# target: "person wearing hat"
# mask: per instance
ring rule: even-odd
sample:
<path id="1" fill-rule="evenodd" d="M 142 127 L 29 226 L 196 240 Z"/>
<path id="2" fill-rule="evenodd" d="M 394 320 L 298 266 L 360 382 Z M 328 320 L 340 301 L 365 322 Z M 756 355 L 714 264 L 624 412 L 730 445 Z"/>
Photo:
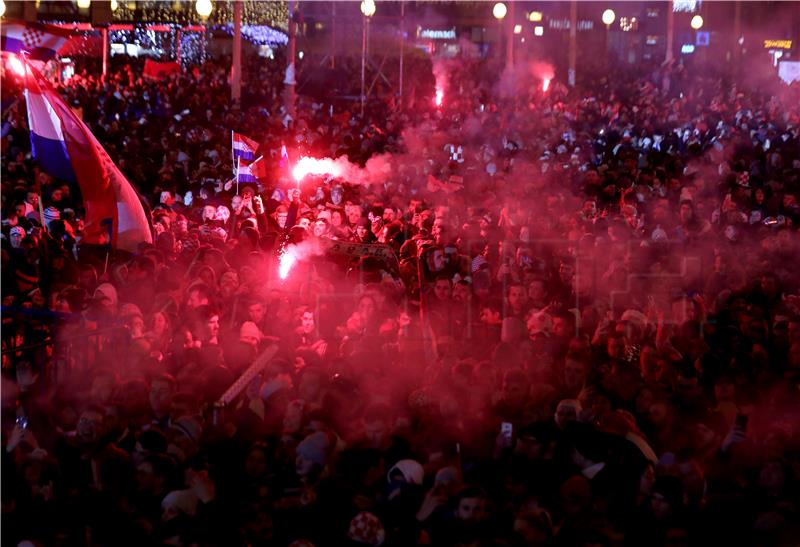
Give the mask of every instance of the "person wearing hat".
<path id="1" fill-rule="evenodd" d="M 257 325 L 251 321 L 245 321 L 240 328 L 239 340 L 243 343 L 256 348 L 263 338 L 263 335 Z"/>
<path id="2" fill-rule="evenodd" d="M 331 441 L 327 433 L 321 431 L 317 431 L 304 438 L 296 447 L 295 472 L 302 482 L 307 485 L 314 485 L 322 473 L 327 464 L 332 451 Z"/>
<path id="3" fill-rule="evenodd" d="M 372 243 L 375 241 L 375 237 L 370 230 L 371 223 L 367 217 L 359 217 L 355 223 L 355 229 L 353 235 L 353 241 L 360 243 Z"/>

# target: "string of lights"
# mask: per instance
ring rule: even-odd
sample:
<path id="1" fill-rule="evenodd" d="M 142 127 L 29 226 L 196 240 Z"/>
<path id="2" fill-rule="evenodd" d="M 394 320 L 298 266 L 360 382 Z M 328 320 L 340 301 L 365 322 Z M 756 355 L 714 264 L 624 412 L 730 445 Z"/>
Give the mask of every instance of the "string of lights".
<path id="1" fill-rule="evenodd" d="M 288 36 L 284 33 L 265 25 L 255 25 L 243 24 L 241 28 L 242 37 L 257 45 L 267 45 L 272 46 L 288 44 Z M 234 31 L 233 24 L 227 22 L 226 24 L 216 25 L 210 28 L 214 31 L 220 31 L 232 36 Z"/>
<path id="2" fill-rule="evenodd" d="M 117 7 L 113 12 L 113 18 L 115 22 L 129 22 L 142 21 L 178 24 L 182 25 L 198 23 L 215 24 L 225 24 L 233 21 L 233 3 L 229 1 L 214 1 L 212 11 L 208 18 L 203 18 L 198 15 L 195 9 L 195 2 L 187 0 L 178 0 L 172 2 L 154 1 L 118 2 Z M 283 30 L 288 30 L 288 5 L 286 1 L 261 1 L 250 0 L 242 2 L 242 22 L 246 25 L 257 26 L 264 25 Z"/>

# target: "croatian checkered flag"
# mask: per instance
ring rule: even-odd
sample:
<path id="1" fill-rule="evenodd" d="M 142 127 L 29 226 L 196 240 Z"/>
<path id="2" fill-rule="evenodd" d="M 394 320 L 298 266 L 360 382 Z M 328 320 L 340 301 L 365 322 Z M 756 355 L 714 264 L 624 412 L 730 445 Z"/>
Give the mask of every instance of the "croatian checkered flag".
<path id="1" fill-rule="evenodd" d="M 57 27 L 32 23 L 4 23 L 0 29 L 2 52 L 18 54 L 26 52 L 28 60 L 46 62 L 55 57 L 70 36 L 72 32 Z"/>
<path id="2" fill-rule="evenodd" d="M 236 132 L 232 131 L 232 153 L 234 161 L 240 159 L 244 162 L 253 162 L 256 158 L 256 152 L 259 147 L 259 143 L 256 141 Z"/>

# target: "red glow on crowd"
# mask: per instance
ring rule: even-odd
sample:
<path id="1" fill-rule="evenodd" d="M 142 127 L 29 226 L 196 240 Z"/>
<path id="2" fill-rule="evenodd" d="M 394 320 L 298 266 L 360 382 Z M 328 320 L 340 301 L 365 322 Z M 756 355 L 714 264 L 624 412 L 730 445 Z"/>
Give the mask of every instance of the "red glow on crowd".
<path id="1" fill-rule="evenodd" d="M 318 159 L 309 157 L 301 157 L 293 169 L 292 174 L 296 181 L 301 181 L 306 175 L 326 175 L 341 176 L 341 167 L 333 160 L 329 158 Z"/>
<path id="2" fill-rule="evenodd" d="M 443 102 L 444 92 L 442 89 L 437 87 L 435 94 L 435 103 L 437 107 L 441 107 Z"/>

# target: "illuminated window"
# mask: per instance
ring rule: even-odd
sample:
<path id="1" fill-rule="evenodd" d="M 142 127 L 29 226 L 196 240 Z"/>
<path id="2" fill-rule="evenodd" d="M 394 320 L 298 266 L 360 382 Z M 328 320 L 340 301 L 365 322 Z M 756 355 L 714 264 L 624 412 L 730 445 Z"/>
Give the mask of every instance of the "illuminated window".
<path id="1" fill-rule="evenodd" d="M 659 16 L 659 8 L 647 8 L 646 12 L 647 16 L 648 17 L 655 18 Z"/>
<path id="2" fill-rule="evenodd" d="M 673 12 L 687 12 L 692 13 L 696 11 L 699 3 L 697 0 L 673 0 Z"/>
<path id="3" fill-rule="evenodd" d="M 658 36 L 656 35 L 648 35 L 646 38 L 646 44 L 649 45 L 656 45 L 658 42 Z"/>
<path id="4" fill-rule="evenodd" d="M 623 32 L 636 31 L 638 28 L 638 22 L 635 16 L 630 18 L 626 17 L 620 17 L 620 27 Z"/>
<path id="5" fill-rule="evenodd" d="M 534 32 L 535 36 L 543 36 L 544 31 L 544 27 L 542 26 L 538 26 L 534 27 Z"/>

